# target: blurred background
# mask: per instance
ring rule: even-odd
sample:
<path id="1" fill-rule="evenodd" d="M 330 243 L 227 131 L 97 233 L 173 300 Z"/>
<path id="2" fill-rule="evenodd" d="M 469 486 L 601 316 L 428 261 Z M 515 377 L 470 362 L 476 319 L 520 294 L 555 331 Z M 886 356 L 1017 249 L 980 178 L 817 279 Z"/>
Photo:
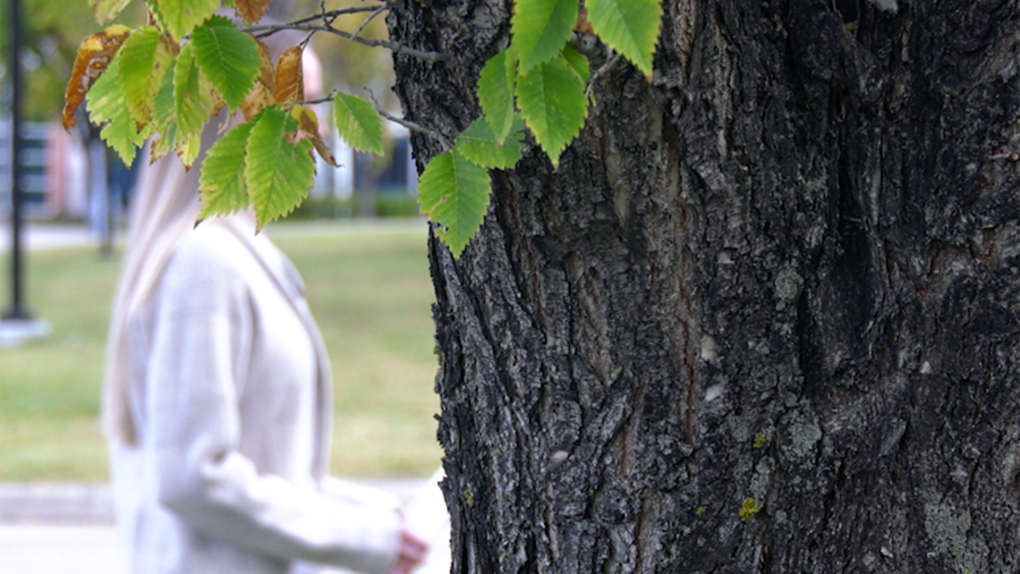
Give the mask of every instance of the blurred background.
<path id="1" fill-rule="evenodd" d="M 43 336 L 17 342 L 0 337 L 0 564 L 18 563 L 15 548 L 38 553 L 30 535 L 33 525 L 61 522 L 61 547 L 102 547 L 111 543 L 112 531 L 94 529 L 112 520 L 105 483 L 108 479 L 106 447 L 97 422 L 107 329 L 138 164 L 128 167 L 102 143 L 83 115 L 69 133 L 58 125 L 64 91 L 78 46 L 85 36 L 98 30 L 86 0 L 21 0 L 21 49 L 17 64 L 11 61 L 10 0 L 0 0 L 0 308 L 9 309 L 13 286 L 11 166 L 14 160 L 22 164 L 22 295 L 25 309 L 44 324 Z M 405 129 L 389 123 L 385 157 L 353 153 L 335 134 L 330 138 L 339 169 L 320 161 L 310 198 L 285 221 L 268 226 L 267 232 L 303 274 L 311 307 L 325 339 L 333 366 L 336 410 L 332 462 L 332 474 L 363 479 L 405 491 L 435 470 L 442 456 L 435 435 L 438 400 L 432 389 L 437 366 L 430 309 L 433 298 L 426 254 L 427 223 L 417 215 L 415 188 L 417 179 Z M 311 43 L 323 63 L 325 91 L 335 88 L 367 97 L 397 116 L 402 115 L 393 94 L 390 52 L 319 35 Z M 15 64 L 21 72 L 20 154 L 12 156 L 10 72 Z M 276 2 L 278 19 L 319 12 L 319 1 Z M 118 20 L 134 28 L 144 23 L 144 3 L 136 0 Z M 363 37 L 385 38 L 384 13 L 364 26 Z M 356 30 L 367 17 L 364 13 L 337 22 L 342 29 Z M 327 9 L 360 4 L 360 0 L 326 1 Z M 320 119 L 328 119 L 329 105 L 319 108 Z M 85 530 L 73 530 L 83 520 Z"/>

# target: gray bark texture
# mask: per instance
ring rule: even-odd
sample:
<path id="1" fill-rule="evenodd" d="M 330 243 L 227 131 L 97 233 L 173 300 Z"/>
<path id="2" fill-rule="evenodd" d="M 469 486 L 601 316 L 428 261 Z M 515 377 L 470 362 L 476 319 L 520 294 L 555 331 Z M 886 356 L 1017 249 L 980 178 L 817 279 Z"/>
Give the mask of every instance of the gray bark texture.
<path id="1" fill-rule="evenodd" d="M 438 436 L 444 448 L 455 573 L 807 572 L 1020 573 L 1020 3 L 1016 0 L 667 1 L 652 82 L 622 59 L 596 80 L 586 126 L 555 169 L 534 145 L 514 170 L 493 172 L 493 192 L 486 223 L 458 261 L 435 239 L 430 241 L 440 371 L 435 382 L 442 402 Z M 415 48 L 446 53 L 451 59 L 433 64 L 396 53 L 397 91 L 408 118 L 443 134 L 413 136 L 419 170 L 480 113 L 474 90 L 480 68 L 508 42 L 512 6 L 508 0 L 401 0 L 388 16 L 391 39 Z M 592 70 L 606 62 L 602 46 L 594 46 Z"/>

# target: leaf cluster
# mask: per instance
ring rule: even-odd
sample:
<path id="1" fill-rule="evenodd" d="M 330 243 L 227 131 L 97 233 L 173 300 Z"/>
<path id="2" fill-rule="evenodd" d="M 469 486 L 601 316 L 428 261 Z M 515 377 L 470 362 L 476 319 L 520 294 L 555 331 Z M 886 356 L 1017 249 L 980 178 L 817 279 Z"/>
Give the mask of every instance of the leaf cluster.
<path id="1" fill-rule="evenodd" d="M 240 110 L 246 122 L 225 133 L 210 149 L 199 176 L 202 205 L 200 218 L 227 214 L 253 206 L 259 228 L 288 213 L 304 199 L 314 179 L 315 165 L 311 153 L 314 148 L 329 164 L 336 165 L 332 152 L 321 138 L 317 115 L 303 104 L 302 46 L 294 46 L 284 52 L 274 66 L 267 47 L 228 18 L 212 13 L 220 4 L 203 0 L 163 1 L 149 0 L 149 25 L 133 30 L 117 24 L 86 38 L 80 47 L 65 96 L 64 129 L 74 126 L 76 109 L 84 100 L 92 122 L 102 127 L 101 138 L 130 166 L 140 149 L 151 136 L 151 162 L 173 151 L 189 169 L 199 154 L 206 125 L 225 106 L 232 113 Z M 370 103 L 353 95 L 336 96 L 338 129 L 355 149 L 382 153 L 382 121 Z M 236 0 L 233 4 L 242 19 L 254 23 L 265 11 L 269 0 Z M 92 4 L 100 23 L 113 19 L 128 0 L 98 0 Z"/>
<path id="2" fill-rule="evenodd" d="M 313 149 L 334 166 L 334 157 L 320 137 L 317 118 L 303 100 L 302 45 L 285 50 L 274 66 L 266 46 L 229 19 L 216 13 L 220 0 L 146 0 L 150 11 L 149 25 L 135 30 L 116 25 L 87 38 L 81 47 L 67 88 L 64 127 L 74 123 L 74 109 L 87 97 L 92 122 L 103 126 L 101 137 L 130 165 L 139 147 L 152 135 L 152 161 L 173 150 L 189 168 L 199 153 L 203 128 L 221 108 L 242 112 L 245 122 L 232 128 L 209 150 L 200 179 L 202 218 L 254 207 L 259 227 L 290 212 L 305 197 L 314 177 Z M 573 35 L 592 33 L 650 77 L 662 13 L 661 0 L 586 0 L 583 6 L 576 0 L 516 0 L 511 25 L 512 43 L 485 64 L 478 79 L 477 95 L 483 114 L 455 139 L 452 149 L 433 158 L 421 176 L 418 190 L 420 207 L 436 225 L 436 233 L 457 258 L 483 223 L 491 191 L 490 169 L 512 169 L 522 157 L 528 133 L 556 168 L 562 155 L 584 126 L 589 103 L 588 88 L 593 79 L 587 58 L 569 45 Z M 350 94 L 332 93 L 335 128 L 353 149 L 382 154 L 382 114 L 365 100 Z M 270 0 L 228 0 L 243 21 L 254 24 L 264 15 Z M 101 24 L 114 18 L 131 0 L 92 0 L 92 6 Z M 321 29 L 336 31 L 323 8 Z M 360 30 L 340 36 L 355 40 Z M 368 8 L 378 13 L 386 8 L 383 4 Z M 293 24 L 306 26 L 309 17 Z"/>
<path id="3" fill-rule="evenodd" d="M 652 61 L 661 23 L 661 0 L 587 0 L 583 9 L 577 0 L 516 0 L 511 24 L 512 40 L 507 48 L 490 59 L 483 68 L 478 79 L 477 94 L 483 115 L 458 137 L 454 149 L 433 159 L 422 175 L 418 190 L 422 210 L 438 225 L 436 234 L 448 245 L 455 256 L 459 256 L 481 225 L 488 205 L 490 190 L 486 169 L 512 169 L 521 156 L 523 132 L 528 130 L 556 168 L 566 147 L 577 137 L 586 120 L 589 101 L 586 94 L 591 75 L 588 59 L 569 44 L 573 33 L 594 33 L 611 48 L 628 59 L 650 78 Z"/>

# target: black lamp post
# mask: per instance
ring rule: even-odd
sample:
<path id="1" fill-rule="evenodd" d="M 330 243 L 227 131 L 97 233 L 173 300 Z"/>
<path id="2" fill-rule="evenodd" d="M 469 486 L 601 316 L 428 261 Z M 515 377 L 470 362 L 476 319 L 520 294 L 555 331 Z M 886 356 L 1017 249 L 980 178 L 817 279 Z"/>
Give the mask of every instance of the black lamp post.
<path id="1" fill-rule="evenodd" d="M 22 208 L 24 197 L 21 187 L 22 172 L 20 160 L 20 114 L 21 76 L 19 51 L 22 41 L 20 11 L 20 0 L 8 0 L 10 5 L 10 37 L 11 41 L 9 66 L 11 77 L 11 130 L 10 134 L 11 150 L 10 164 L 11 170 L 11 230 L 12 234 L 11 257 L 11 304 L 0 316 L 0 346 L 8 346 L 17 345 L 28 340 L 49 335 L 52 328 L 47 321 L 34 317 L 24 304 L 23 289 L 24 278 L 23 271 L 22 224 Z"/>
<path id="2" fill-rule="evenodd" d="M 3 311 L 3 320 L 25 320 L 30 318 L 30 314 L 24 306 L 23 293 L 21 229 L 22 225 L 21 209 L 23 200 L 20 183 L 22 170 L 19 160 L 20 145 L 18 136 L 20 129 L 20 113 L 21 77 L 19 50 L 22 42 L 20 20 L 20 0 L 9 0 L 10 12 L 10 42 L 9 71 L 11 78 L 10 128 L 11 218 L 11 306 Z"/>

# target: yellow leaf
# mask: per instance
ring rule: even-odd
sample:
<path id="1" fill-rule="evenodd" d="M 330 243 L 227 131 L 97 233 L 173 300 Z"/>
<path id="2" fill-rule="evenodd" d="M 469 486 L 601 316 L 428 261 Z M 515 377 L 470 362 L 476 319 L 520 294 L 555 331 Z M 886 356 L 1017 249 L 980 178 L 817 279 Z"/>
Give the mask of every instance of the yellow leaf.
<path id="1" fill-rule="evenodd" d="M 65 104 L 62 115 L 62 124 L 65 130 L 74 126 L 76 122 L 74 115 L 77 108 L 84 99 L 91 85 L 102 75 L 120 47 L 130 34 L 130 29 L 122 25 L 113 25 L 98 33 L 91 35 L 84 40 L 79 48 L 65 95 Z"/>
<path id="2" fill-rule="evenodd" d="M 235 4 L 237 13 L 242 16 L 245 21 L 249 23 L 253 23 L 257 22 L 262 18 L 269 6 L 271 0 L 235 0 Z"/>
<path id="3" fill-rule="evenodd" d="M 252 90 L 245 96 L 240 105 L 241 109 L 246 121 L 250 121 L 263 109 L 271 105 L 275 104 L 276 78 L 268 48 L 261 42 L 256 41 L 260 49 L 261 61 L 260 75 L 256 79 Z"/>
<path id="4" fill-rule="evenodd" d="M 318 153 L 326 162 L 335 167 L 338 165 L 331 150 L 321 138 L 317 116 L 313 110 L 307 107 L 298 105 L 294 107 L 291 112 L 292 116 L 298 120 L 301 133 L 311 142 L 314 148 Z"/>
<path id="5" fill-rule="evenodd" d="M 302 47 L 294 46 L 283 52 L 277 64 L 275 98 L 277 103 L 304 100 L 302 60 Z"/>

